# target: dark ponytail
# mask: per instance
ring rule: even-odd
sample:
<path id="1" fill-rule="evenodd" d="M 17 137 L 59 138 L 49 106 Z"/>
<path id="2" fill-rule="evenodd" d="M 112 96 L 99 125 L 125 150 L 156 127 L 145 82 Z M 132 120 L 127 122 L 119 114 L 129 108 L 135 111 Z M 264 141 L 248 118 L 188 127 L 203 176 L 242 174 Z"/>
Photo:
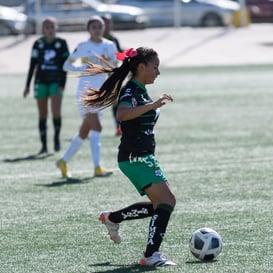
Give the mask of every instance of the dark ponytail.
<path id="1" fill-rule="evenodd" d="M 140 47 L 135 50 L 133 49 L 128 50 L 122 53 L 124 55 L 124 59 L 122 65 L 117 68 L 105 68 L 101 66 L 95 64 L 90 66 L 87 70 L 85 74 L 91 75 L 95 75 L 101 73 L 112 73 L 109 77 L 102 85 L 99 90 L 97 90 L 91 87 L 88 90 L 86 94 L 82 99 L 83 103 L 86 107 L 93 106 L 101 108 L 105 108 L 112 105 L 117 99 L 123 83 L 130 71 L 133 77 L 137 72 L 138 65 L 143 62 L 146 66 L 154 57 L 157 57 L 157 53 L 153 49 Z"/>

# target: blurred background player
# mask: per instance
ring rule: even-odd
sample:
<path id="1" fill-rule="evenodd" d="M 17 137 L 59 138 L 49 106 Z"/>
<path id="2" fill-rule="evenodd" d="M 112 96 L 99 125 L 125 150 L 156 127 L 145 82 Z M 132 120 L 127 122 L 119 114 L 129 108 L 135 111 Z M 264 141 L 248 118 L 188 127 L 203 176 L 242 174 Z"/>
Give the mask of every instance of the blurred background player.
<path id="1" fill-rule="evenodd" d="M 117 48 L 118 53 L 119 52 L 122 52 L 123 50 L 120 45 L 119 40 L 112 34 L 113 26 L 113 22 L 111 14 L 106 14 L 102 16 L 103 19 L 105 24 L 105 28 L 104 32 L 103 37 L 114 42 Z M 121 135 L 122 132 L 121 131 L 120 123 L 117 119 L 116 117 L 117 107 L 117 102 L 113 104 L 112 108 L 112 112 L 115 123 L 116 129 L 115 135 L 117 136 Z"/>
<path id="2" fill-rule="evenodd" d="M 81 102 L 81 99 L 89 85 L 99 89 L 102 83 L 107 79 L 108 75 L 107 73 L 97 75 L 85 76 L 80 77 L 79 80 L 77 90 L 77 101 L 80 114 L 83 119 L 78 133 L 73 138 L 68 148 L 60 160 L 57 161 L 57 165 L 60 169 L 63 177 L 72 177 L 68 169 L 67 163 L 80 149 L 85 139 L 89 137 L 89 143 L 95 171 L 94 172 L 94 176 L 107 176 L 113 173 L 100 165 L 101 155 L 101 135 L 102 127 L 101 122 L 102 110 L 94 107 L 88 109 L 84 108 Z M 103 38 L 104 28 L 105 24 L 102 18 L 98 16 L 94 16 L 87 22 L 87 31 L 89 32 L 90 38 L 86 41 L 78 44 L 78 45 L 74 51 L 68 58 L 64 64 L 64 69 L 67 71 L 72 71 L 82 73 L 92 64 L 97 64 L 105 66 L 104 61 L 111 63 L 113 67 L 117 64 L 116 54 L 117 50 L 115 44 L 110 40 Z M 77 60 L 81 60 L 81 64 L 77 65 Z"/>
<path id="3" fill-rule="evenodd" d="M 27 78 L 26 85 L 23 94 L 24 98 L 29 94 L 31 81 L 33 75 L 35 72 L 34 89 L 34 96 L 37 101 L 38 112 L 39 116 L 39 123 L 38 127 L 42 146 L 38 154 L 48 153 L 47 144 L 47 127 L 48 105 L 48 99 L 51 98 L 51 107 L 54 130 L 54 150 L 59 151 L 61 147 L 60 141 L 61 121 L 61 110 L 62 98 L 66 80 L 66 73 L 63 69 L 63 65 L 69 54 L 69 50 L 66 41 L 63 39 L 56 37 L 57 23 L 54 17 L 47 17 L 42 23 L 42 28 L 43 36 L 34 42 L 32 47 L 30 63 Z"/>

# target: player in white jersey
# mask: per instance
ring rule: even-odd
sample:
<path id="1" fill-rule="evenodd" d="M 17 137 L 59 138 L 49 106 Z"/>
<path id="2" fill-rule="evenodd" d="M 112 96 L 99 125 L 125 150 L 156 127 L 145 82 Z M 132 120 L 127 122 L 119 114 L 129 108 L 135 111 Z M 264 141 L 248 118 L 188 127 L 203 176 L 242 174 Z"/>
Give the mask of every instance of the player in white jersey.
<path id="1" fill-rule="evenodd" d="M 81 102 L 81 98 L 88 88 L 93 87 L 98 90 L 109 74 L 105 73 L 96 75 L 80 77 L 77 89 L 77 100 L 79 112 L 83 119 L 79 132 L 74 136 L 68 148 L 60 160 L 57 161 L 57 165 L 60 169 L 63 177 L 72 177 L 68 170 L 67 163 L 81 147 L 84 140 L 89 136 L 91 154 L 95 170 L 94 173 L 95 176 L 107 176 L 113 173 L 100 166 L 101 150 L 101 140 L 100 142 L 102 128 L 100 118 L 102 114 L 102 110 L 95 108 L 84 108 Z M 114 66 L 117 62 L 116 55 L 117 50 L 115 44 L 107 39 L 103 38 L 104 26 L 104 22 L 101 17 L 94 16 L 87 22 L 87 29 L 90 34 L 90 39 L 85 42 L 80 43 L 66 61 L 63 67 L 65 71 L 77 71 L 83 74 L 91 63 L 106 66 L 101 60 L 102 58 Z M 80 64 L 76 65 L 78 60 L 80 60 Z"/>

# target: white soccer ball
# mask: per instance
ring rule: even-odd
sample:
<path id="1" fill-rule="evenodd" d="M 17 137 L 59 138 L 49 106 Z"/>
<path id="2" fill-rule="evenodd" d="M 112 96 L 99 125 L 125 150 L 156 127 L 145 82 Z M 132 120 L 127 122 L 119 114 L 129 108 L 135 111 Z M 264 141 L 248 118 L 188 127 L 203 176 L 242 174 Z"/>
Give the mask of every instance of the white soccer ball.
<path id="1" fill-rule="evenodd" d="M 192 233 L 191 237 L 189 241 L 189 247 L 192 254 L 198 259 L 202 261 L 210 261 L 214 259 L 221 253 L 222 247 L 222 240 L 219 234 L 214 230 L 210 228 L 200 228 Z"/>

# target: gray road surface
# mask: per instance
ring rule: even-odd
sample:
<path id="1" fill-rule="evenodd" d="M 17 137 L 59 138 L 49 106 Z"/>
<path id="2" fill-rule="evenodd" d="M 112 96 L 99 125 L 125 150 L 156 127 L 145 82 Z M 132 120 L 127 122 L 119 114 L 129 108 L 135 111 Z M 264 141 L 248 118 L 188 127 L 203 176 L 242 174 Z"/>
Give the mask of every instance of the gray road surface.
<path id="1" fill-rule="evenodd" d="M 186 67 L 193 66 L 238 65 L 267 64 L 273 64 L 273 24 L 253 24 L 244 28 L 190 28 L 186 27 L 182 28 L 164 28 L 128 31 L 116 31 L 115 34 L 119 39 L 124 48 L 143 46 L 153 47 L 159 54 L 161 62 L 161 67 Z M 26 73 L 28 68 L 31 47 L 34 41 L 39 36 L 34 35 L 27 37 L 22 36 L 16 37 L 0 37 L 0 73 Z M 71 33 L 66 32 L 57 34 L 67 40 L 71 52 L 78 43 L 85 40 L 89 37 L 87 32 L 83 32 Z"/>

